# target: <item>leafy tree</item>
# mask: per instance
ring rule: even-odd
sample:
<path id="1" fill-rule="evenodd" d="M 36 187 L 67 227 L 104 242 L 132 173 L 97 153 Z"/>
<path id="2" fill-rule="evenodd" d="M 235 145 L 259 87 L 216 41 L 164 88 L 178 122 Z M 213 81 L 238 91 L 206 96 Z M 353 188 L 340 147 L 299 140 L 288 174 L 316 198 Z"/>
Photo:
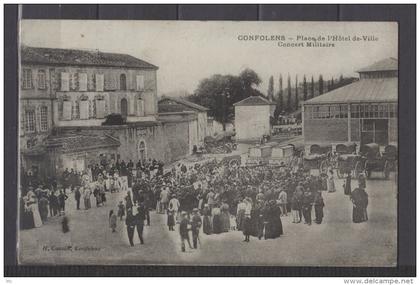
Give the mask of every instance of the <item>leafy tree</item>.
<path id="1" fill-rule="evenodd" d="M 262 82 L 257 73 L 250 69 L 246 69 L 239 74 L 239 76 L 216 74 L 208 78 L 201 80 L 194 94 L 188 97 L 190 101 L 209 108 L 209 115 L 213 116 L 215 120 L 223 124 L 224 131 L 227 123 L 232 121 L 234 116 L 234 109 L 233 104 L 242 100 L 250 96 L 262 96 L 262 93 L 255 88 Z"/>
<path id="2" fill-rule="evenodd" d="M 303 100 L 306 101 L 307 99 L 308 92 L 307 88 L 306 75 L 304 75 L 303 82 Z"/>
<path id="3" fill-rule="evenodd" d="M 267 94 L 268 100 L 272 102 L 273 101 L 274 91 L 274 80 L 272 75 L 269 80 L 269 84 Z"/>
<path id="4" fill-rule="evenodd" d="M 318 88 L 319 90 L 319 95 L 323 94 L 324 92 L 324 84 L 322 75 L 320 75 L 319 78 L 319 84 L 318 82 L 319 86 Z"/>
<path id="5" fill-rule="evenodd" d="M 283 109 L 283 87 L 282 76 L 280 73 L 279 82 L 279 90 L 277 100 L 276 108 L 274 114 L 275 119 L 278 119 L 279 115 L 282 113 Z"/>

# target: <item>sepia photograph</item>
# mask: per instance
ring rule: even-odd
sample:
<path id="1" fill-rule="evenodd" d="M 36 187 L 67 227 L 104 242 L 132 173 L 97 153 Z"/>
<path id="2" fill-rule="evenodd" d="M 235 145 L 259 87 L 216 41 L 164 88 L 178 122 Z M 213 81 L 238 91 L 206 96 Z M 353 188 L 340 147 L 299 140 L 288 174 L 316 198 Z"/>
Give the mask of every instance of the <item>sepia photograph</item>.
<path id="1" fill-rule="evenodd" d="M 19 25 L 19 68 L 18 184 L 17 255 L 19 265 L 133 265 L 375 267 L 396 267 L 398 254 L 398 53 L 398 22 L 221 21 L 20 20 Z"/>

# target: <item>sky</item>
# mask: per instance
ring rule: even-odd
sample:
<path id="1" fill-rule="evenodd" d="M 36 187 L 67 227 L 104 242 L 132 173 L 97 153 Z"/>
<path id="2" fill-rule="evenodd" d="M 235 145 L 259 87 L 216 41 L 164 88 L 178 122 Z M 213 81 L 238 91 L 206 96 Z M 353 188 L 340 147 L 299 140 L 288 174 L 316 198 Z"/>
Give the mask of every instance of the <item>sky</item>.
<path id="1" fill-rule="evenodd" d="M 296 74 L 300 82 L 305 74 L 309 79 L 312 75 L 316 81 L 321 73 L 325 79 L 337 78 L 341 75 L 357 77 L 356 70 L 388 57 L 398 57 L 398 25 L 394 22 L 273 22 L 205 21 L 124 21 L 76 20 L 22 20 L 20 39 L 22 44 L 38 47 L 69 48 L 96 50 L 129 54 L 158 66 L 158 94 L 176 95 L 179 91 L 193 93 L 201 80 L 215 74 L 226 74 L 237 75 L 246 68 L 250 68 L 257 72 L 262 80 L 261 85 L 257 88 L 265 94 L 267 92 L 269 77 L 274 75 L 275 91 L 278 90 L 278 77 L 283 74 L 283 88 L 289 73 L 293 84 Z M 282 47 L 278 45 L 290 43 L 307 45 L 308 37 L 325 37 L 318 43 L 334 44 L 334 47 Z M 342 41 L 330 41 L 327 36 L 342 36 Z M 258 40 L 243 40 L 251 36 L 258 36 Z M 362 37 L 373 37 L 377 40 L 369 41 Z M 276 40 L 265 40 L 273 35 Z"/>

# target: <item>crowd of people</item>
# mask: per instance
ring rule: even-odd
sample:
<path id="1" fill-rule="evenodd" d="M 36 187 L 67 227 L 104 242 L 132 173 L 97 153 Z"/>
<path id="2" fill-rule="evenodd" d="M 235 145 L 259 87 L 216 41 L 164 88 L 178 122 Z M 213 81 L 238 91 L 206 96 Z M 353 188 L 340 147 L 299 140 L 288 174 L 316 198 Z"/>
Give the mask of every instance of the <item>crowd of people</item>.
<path id="1" fill-rule="evenodd" d="M 81 199 L 85 210 L 91 209 L 91 200 L 93 196 L 97 207 L 105 206 L 107 192 L 124 192 L 124 197 L 109 214 L 110 229 L 115 232 L 117 222 L 124 219 L 130 243 L 133 247 L 133 237 L 136 228 L 141 243 L 143 243 L 143 229 L 145 224 L 150 226 L 150 211 L 167 215 L 168 231 L 174 231 L 176 223 L 180 225 L 179 229 L 182 243 L 182 250 L 185 250 L 185 241 L 191 246 L 188 232 L 192 231 L 193 247 L 197 248 L 200 229 L 206 235 L 227 233 L 232 230 L 243 231 L 244 242 L 250 242 L 250 236 L 267 239 L 279 238 L 283 233 L 282 217 L 291 216 L 292 223 L 303 223 L 309 226 L 314 222 L 321 225 L 324 215 L 324 205 L 323 192 L 336 192 L 332 170 L 318 175 L 312 175 L 300 167 L 290 167 L 285 165 L 275 168 L 267 166 L 243 167 L 233 164 L 211 160 L 190 165 L 179 163 L 164 173 L 164 163 L 151 159 L 134 164 L 131 160 L 127 163 L 123 161 L 112 164 L 102 163 L 91 166 L 82 173 L 66 169 L 58 180 L 48 183 L 39 183 L 34 190 L 34 185 L 26 185 L 27 190 L 21 197 L 21 228 L 39 227 L 46 222 L 48 215 L 52 217 L 64 214 L 66 201 L 71 193 L 76 201 L 76 206 L 79 211 Z M 351 177 L 349 173 L 344 184 L 344 194 L 349 195 L 353 205 L 353 219 L 355 223 L 366 221 L 368 200 L 365 178 L 361 176 L 358 180 L 359 186 L 351 192 Z"/>

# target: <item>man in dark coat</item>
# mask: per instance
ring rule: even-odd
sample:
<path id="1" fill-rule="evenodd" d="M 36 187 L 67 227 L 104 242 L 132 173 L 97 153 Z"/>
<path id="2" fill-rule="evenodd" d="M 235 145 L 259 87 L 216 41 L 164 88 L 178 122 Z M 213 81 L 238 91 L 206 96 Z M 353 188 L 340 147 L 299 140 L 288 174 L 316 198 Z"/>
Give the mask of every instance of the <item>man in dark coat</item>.
<path id="1" fill-rule="evenodd" d="M 126 221 L 125 221 L 127 229 L 128 238 L 131 246 L 134 246 L 133 238 L 134 236 L 134 230 L 136 225 L 136 221 L 135 218 L 132 213 L 132 209 L 130 207 L 127 211 Z"/>
<path id="2" fill-rule="evenodd" d="M 323 211 L 324 205 L 325 207 L 324 202 L 321 191 L 318 191 L 315 195 L 314 203 L 315 215 L 315 223 L 320 224 L 321 224 L 324 216 Z"/>
<path id="3" fill-rule="evenodd" d="M 80 210 L 80 202 L 81 196 L 80 187 L 77 186 L 75 189 L 75 197 L 77 208 L 77 210 Z"/>
<path id="4" fill-rule="evenodd" d="M 62 210 L 64 213 L 65 209 L 65 201 L 66 201 L 68 197 L 65 193 L 64 190 L 60 190 L 60 194 L 58 196 L 59 211 L 61 212 Z"/>
<path id="5" fill-rule="evenodd" d="M 200 218 L 199 212 L 197 208 L 194 208 L 192 212 L 193 212 L 193 215 L 191 223 L 192 236 L 193 240 L 193 245 L 194 249 L 197 249 L 197 243 L 199 239 L 199 233 L 202 223 L 201 216 Z"/>
<path id="6" fill-rule="evenodd" d="M 187 213 L 186 212 L 182 212 L 181 217 L 180 228 L 179 226 L 181 241 L 181 251 L 184 252 L 185 252 L 185 242 L 186 240 L 188 244 L 190 249 L 192 249 L 191 243 L 190 242 L 189 235 L 188 231 L 189 231 L 188 227 L 189 225 L 189 221 L 187 217 Z"/>
<path id="7" fill-rule="evenodd" d="M 312 219 L 311 215 L 312 209 L 313 198 L 310 192 L 308 191 L 307 190 L 304 194 L 303 198 L 302 207 L 303 217 L 304 215 L 305 224 L 311 225 L 312 223 Z"/>
<path id="8" fill-rule="evenodd" d="M 352 191 L 350 198 L 353 204 L 353 222 L 355 223 L 359 223 L 364 222 L 368 220 L 367 212 L 368 200 L 368 195 L 363 187 L 363 183 L 362 185 L 359 185 L 359 187 Z"/>
<path id="9" fill-rule="evenodd" d="M 141 204 L 137 209 L 138 212 L 135 217 L 135 220 L 138 236 L 141 244 L 144 244 L 143 235 L 144 224 L 145 216 L 145 209 L 144 204 Z"/>

